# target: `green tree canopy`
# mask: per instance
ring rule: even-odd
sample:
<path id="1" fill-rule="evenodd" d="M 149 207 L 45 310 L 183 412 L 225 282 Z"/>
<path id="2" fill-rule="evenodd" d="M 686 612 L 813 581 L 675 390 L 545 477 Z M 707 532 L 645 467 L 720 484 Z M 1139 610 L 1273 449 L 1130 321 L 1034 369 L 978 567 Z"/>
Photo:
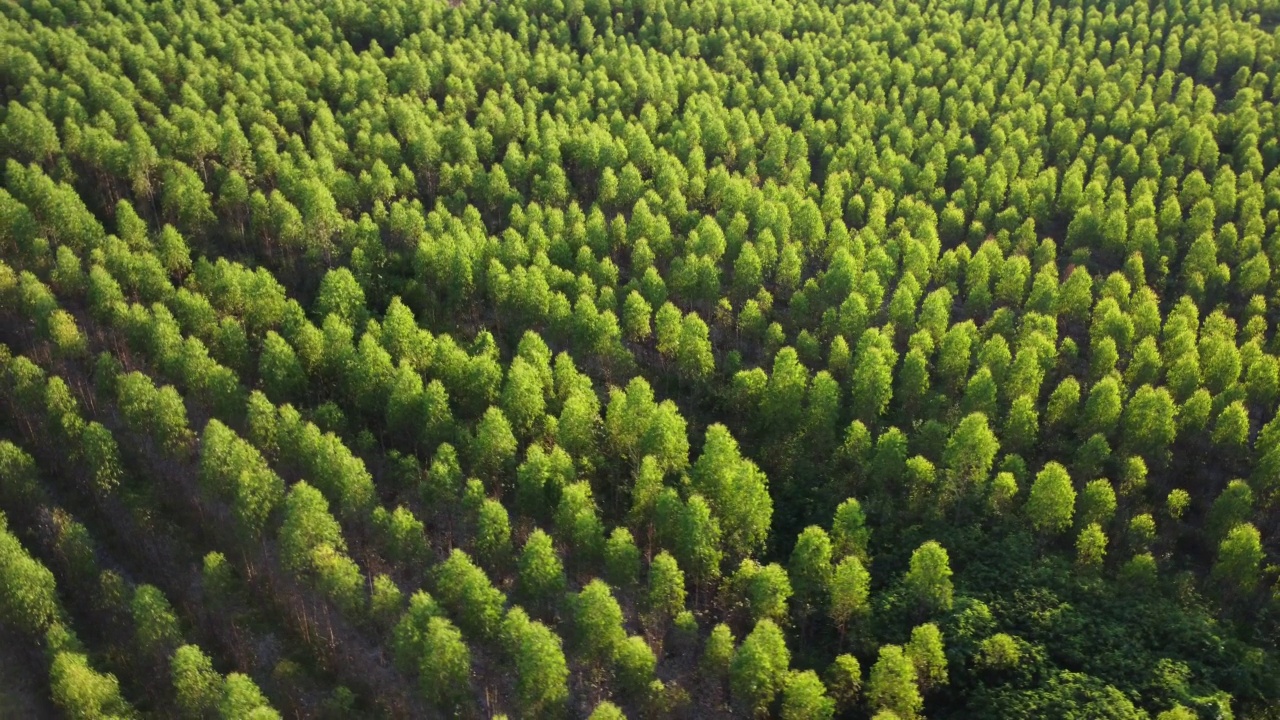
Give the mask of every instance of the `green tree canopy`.
<path id="1" fill-rule="evenodd" d="M 911 558 L 909 570 L 904 578 L 904 586 L 912 603 L 923 612 L 930 613 L 946 612 L 951 608 L 953 601 L 952 573 L 948 553 L 938 542 L 930 540 L 926 542 L 914 551 Z"/>

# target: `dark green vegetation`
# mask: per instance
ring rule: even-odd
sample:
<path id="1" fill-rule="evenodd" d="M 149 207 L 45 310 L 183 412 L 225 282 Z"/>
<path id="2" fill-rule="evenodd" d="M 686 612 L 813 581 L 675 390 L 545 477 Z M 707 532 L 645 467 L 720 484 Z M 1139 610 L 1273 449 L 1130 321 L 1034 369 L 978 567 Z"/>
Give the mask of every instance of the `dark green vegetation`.
<path id="1" fill-rule="evenodd" d="M 1280 718 L 1280 418 L 1280 169 L 1280 9 L 1273 0 L 1107 3 L 601 0 L 304 2 L 41 0 L 0 4 L 0 619 L 5 662 L 37 668 L 45 694 L 70 718 L 474 717 L 1093 718 Z"/>

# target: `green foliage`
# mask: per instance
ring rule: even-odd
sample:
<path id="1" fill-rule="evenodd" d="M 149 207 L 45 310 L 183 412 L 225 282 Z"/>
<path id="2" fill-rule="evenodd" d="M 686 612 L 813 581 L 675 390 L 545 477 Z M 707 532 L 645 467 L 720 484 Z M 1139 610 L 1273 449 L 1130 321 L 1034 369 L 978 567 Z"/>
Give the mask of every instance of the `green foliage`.
<path id="1" fill-rule="evenodd" d="M 775 563 L 763 566 L 750 559 L 745 559 L 728 582 L 730 592 L 746 609 L 750 617 L 755 620 L 770 618 L 777 622 L 784 622 L 788 611 L 787 603 L 793 591 L 785 570 Z"/>
<path id="2" fill-rule="evenodd" d="M 1082 568 L 1095 569 L 1102 563 L 1106 553 L 1107 538 L 1100 526 L 1095 522 L 1087 525 L 1080 533 L 1076 542 L 1077 556 L 1077 562 Z"/>
<path id="3" fill-rule="evenodd" d="M 1105 525 L 1111 521 L 1116 511 L 1117 505 L 1116 494 L 1109 480 L 1099 478 L 1086 484 L 1078 497 L 1076 518 L 1082 524 L 1095 523 L 1101 525 Z"/>
<path id="4" fill-rule="evenodd" d="M 975 660 L 983 668 L 999 671 L 1004 670 L 1010 670 L 1018 666 L 1021 659 L 1021 650 L 1016 640 L 1011 636 L 1005 633 L 998 633 L 983 640 Z"/>
<path id="5" fill-rule="evenodd" d="M 502 410 L 496 407 L 490 407 L 485 413 L 483 418 L 477 426 L 471 449 L 472 462 L 475 469 L 491 477 L 495 477 L 505 471 L 514 461 L 517 448 L 517 441 L 513 433 L 512 427 Z"/>
<path id="6" fill-rule="evenodd" d="M 835 568 L 831 583 L 831 592 L 830 609 L 832 619 L 842 632 L 853 622 L 863 619 L 870 613 L 869 594 L 870 576 L 860 560 L 855 556 L 848 556 L 840 561 Z"/>
<path id="7" fill-rule="evenodd" d="M 1246 523 L 1234 526 L 1219 545 L 1217 559 L 1212 570 L 1215 577 L 1230 584 L 1233 588 L 1246 592 L 1252 591 L 1258 583 L 1260 566 L 1263 556 L 1258 529 L 1250 524 Z"/>
<path id="8" fill-rule="evenodd" d="M 135 590 L 130 606 L 136 630 L 135 639 L 139 647 L 145 652 L 164 654 L 176 647 L 181 638 L 181 632 L 172 607 L 160 589 L 150 585 L 140 585 Z"/>
<path id="9" fill-rule="evenodd" d="M 791 658 L 782 632 L 774 622 L 766 618 L 760 621 L 735 652 L 729 669 L 730 687 L 735 704 L 745 712 L 758 716 L 766 715 L 775 698 L 785 687 Z"/>
<path id="10" fill-rule="evenodd" d="M 615 672 L 619 685 L 623 692 L 636 697 L 647 690 L 654 679 L 657 659 L 654 653 L 644 638 L 637 636 L 630 636 L 614 649 L 614 658 Z"/>
<path id="11" fill-rule="evenodd" d="M 157 388 L 148 377 L 137 372 L 122 375 L 116 382 L 117 400 L 127 423 L 137 431 L 151 436 L 163 448 L 171 454 L 180 454 L 193 437 L 187 419 L 187 412 L 181 396 L 173 386 Z"/>
<path id="12" fill-rule="evenodd" d="M 622 527 L 615 527 L 611 533 L 605 547 L 605 564 L 606 578 L 614 587 L 627 588 L 637 583 L 640 568 L 640 550 L 636 545 L 630 531 Z"/>
<path id="13" fill-rule="evenodd" d="M 424 591 L 418 591 L 411 596 L 407 608 L 400 617 L 391 634 L 394 659 L 398 666 L 407 671 L 414 669 L 420 657 L 423 637 L 432 618 L 440 615 L 442 611 L 434 599 Z"/>
<path id="14" fill-rule="evenodd" d="M 832 580 L 833 571 L 832 556 L 832 544 L 826 532 L 820 527 L 810 526 L 801 533 L 792 552 L 788 570 L 797 597 L 806 609 L 813 609 L 821 607 L 828 593 Z"/>
<path id="15" fill-rule="evenodd" d="M 455 548 L 447 559 L 434 569 L 435 581 L 441 604 L 449 610 L 451 617 L 456 618 L 464 632 L 477 637 L 488 638 L 496 637 L 499 631 L 506 599 L 503 593 L 494 586 L 482 570 L 474 565 L 467 553 Z"/>
<path id="16" fill-rule="evenodd" d="M 686 594 L 684 573 L 680 570 L 676 561 L 672 556 L 664 551 L 655 556 L 650 564 L 649 571 L 648 605 L 656 620 L 661 626 L 684 610 Z"/>
<path id="17" fill-rule="evenodd" d="M 992 712 L 1006 712 L 1012 710 L 1037 714 L 1061 712 L 1069 713 L 1075 716 L 1134 720 L 1146 716 L 1116 688 L 1086 674 L 1063 671 L 1048 680 L 1042 688 L 1031 692 L 1016 694 L 1006 694 L 993 699 Z"/>
<path id="18" fill-rule="evenodd" d="M 1174 401 L 1165 388 L 1152 389 L 1150 385 L 1142 385 L 1129 401 L 1125 409 L 1122 423 L 1125 443 L 1134 450 L 1153 460 L 1163 460 L 1163 455 L 1176 436 L 1175 417 L 1176 413 Z"/>
<path id="19" fill-rule="evenodd" d="M 487 499 L 481 504 L 476 521 L 475 536 L 475 553 L 488 568 L 501 569 L 509 562 L 512 554 L 511 529 L 507 510 L 497 501 Z"/>
<path id="20" fill-rule="evenodd" d="M 554 548 L 551 537 L 541 530 L 534 530 L 526 540 L 518 560 L 517 585 L 517 594 L 523 600 L 535 606 L 554 603 L 567 586 L 563 565 Z"/>
<path id="21" fill-rule="evenodd" d="M 1234 527 L 1247 521 L 1252 513 L 1254 504 L 1254 494 L 1252 488 L 1242 480 L 1237 479 L 1231 481 L 1221 492 L 1210 507 L 1205 524 L 1205 529 L 1211 540 L 1221 542 Z"/>
<path id="22" fill-rule="evenodd" d="M 1273 590 L 1280 445 L 1274 265 L 1279 262 L 1274 3 L 1067 4 L 787 3 L 298 3 L 218 4 L 36 2 L 6 6 L 1 58 L 0 299 L 2 427 L 32 458 L 0 444 L 0 500 L 12 519 L 0 610 L 18 638 L 45 639 L 53 696 L 68 717 L 131 715 L 120 688 L 148 713 L 274 717 L 250 678 L 212 670 L 294 635 L 265 688 L 293 714 L 397 715 L 414 683 L 442 716 L 501 710 L 520 717 L 582 715 L 609 690 L 639 716 L 750 715 L 916 717 L 926 693 L 931 717 L 1266 716 L 1280 695 Z M 59 608 L 51 574 L 16 543 L 18 536 L 56 573 L 76 623 L 94 623 L 82 647 Z M 204 658 L 182 635 L 232 638 L 229 657 Z M 701 622 L 712 628 L 699 681 L 687 656 Z M 368 658 L 384 640 L 405 674 L 384 676 Z M 777 661 L 789 641 L 803 668 L 834 666 L 826 681 Z M 149 677 L 172 651 L 173 698 Z M 505 589 L 554 629 L 506 606 Z M 874 666 L 866 687 L 847 645 Z M 94 509 L 74 521 L 51 500 Z M 736 653 L 732 635 L 756 620 L 756 630 Z M 140 570 L 166 592 L 123 579 Z"/>
<path id="23" fill-rule="evenodd" d="M 854 498 L 848 498 L 837 507 L 833 518 L 831 536 L 834 557 L 842 558 L 848 555 L 854 555 L 865 560 L 871 532 L 867 525 L 865 515 L 858 500 Z"/>
<path id="24" fill-rule="evenodd" d="M 574 598 L 572 611 L 575 641 L 585 657 L 601 665 L 611 659 L 619 646 L 626 640 L 622 611 L 606 583 L 594 579 Z"/>
<path id="25" fill-rule="evenodd" d="M 722 623 L 713 627 L 706 641 L 701 660 L 701 666 L 704 672 L 714 678 L 723 678 L 728 675 L 735 652 L 735 639 L 729 627 Z"/>
<path id="26" fill-rule="evenodd" d="M 926 691 L 948 683 L 947 660 L 943 645 L 942 635 L 937 626 L 932 623 L 927 623 L 913 628 L 910 639 L 903 650 L 915 668 L 917 681 L 922 689 Z"/>
<path id="27" fill-rule="evenodd" d="M 611 702 L 607 701 L 602 701 L 592 712 L 588 717 L 589 720 L 625 720 L 625 716 L 619 707 Z"/>
<path id="28" fill-rule="evenodd" d="M 380 574 L 374 577 L 370 593 L 370 616 L 381 626 L 389 626 L 403 609 L 404 603 L 404 597 L 403 593 L 391 578 L 384 574 Z"/>
<path id="29" fill-rule="evenodd" d="M 251 718 L 255 720 L 269 720 L 273 718 L 279 718 L 279 714 L 271 708 L 266 698 L 252 679 L 242 673 L 230 673 L 226 678 L 222 697 L 218 706 L 220 716 L 224 718 L 236 717 Z"/>
<path id="30" fill-rule="evenodd" d="M 836 702 L 837 709 L 849 709 L 854 707 L 859 698 L 862 688 L 862 673 L 861 666 L 857 658 L 849 654 L 839 654 L 835 659 L 827 672 L 826 684 L 833 698 Z"/>
<path id="31" fill-rule="evenodd" d="M 296 401 L 301 398 L 306 386 L 305 369 L 291 345 L 274 331 L 269 331 L 264 339 L 260 354 L 258 371 L 263 389 L 269 396 L 278 402 Z"/>
<path id="32" fill-rule="evenodd" d="M 188 717 L 202 717 L 217 707 L 223 692 L 223 678 L 215 669 L 210 659 L 195 645 L 184 645 L 175 651 L 170 662 L 175 697 L 181 711 Z"/>
<path id="33" fill-rule="evenodd" d="M 288 567 L 299 573 L 310 566 L 313 550 L 323 545 L 338 551 L 346 551 L 346 543 L 338 523 L 329 512 L 329 505 L 321 493 L 306 483 L 300 481 L 291 488 L 285 500 L 279 538 L 283 562 Z"/>
<path id="34" fill-rule="evenodd" d="M 9 532 L 5 516 L 0 512 L 0 578 L 4 579 L 0 586 L 0 617 L 4 617 L 5 622 L 24 634 L 37 636 L 44 632 L 60 615 L 54 576 L 48 569 L 30 556 L 15 537 Z"/>
<path id="35" fill-rule="evenodd" d="M 818 676 L 813 670 L 801 671 L 803 672 L 792 671 L 786 680 L 782 698 L 781 717 L 787 720 L 828 720 L 834 716 L 836 702 L 826 695 L 826 690 Z"/>
<path id="36" fill-rule="evenodd" d="M 200 479 L 207 492 L 230 499 L 242 533 L 248 538 L 255 538 L 264 530 L 268 517 L 284 498 L 284 483 L 267 465 L 266 461 L 256 449 L 237 435 L 234 431 L 215 419 L 211 419 L 202 433 L 200 463 Z"/>
<path id="37" fill-rule="evenodd" d="M 1076 493 L 1072 486 L 1071 479 L 1065 468 L 1057 463 L 1049 463 L 1038 473 L 1031 487 L 1025 507 L 1026 512 L 1032 527 L 1038 532 L 1047 534 L 1060 532 L 1070 527 L 1075 511 Z"/>
<path id="38" fill-rule="evenodd" d="M 962 420 L 948 439 L 944 455 L 944 464 L 953 482 L 957 484 L 957 490 L 964 487 L 982 484 L 986 479 L 1000 446 L 994 432 L 989 428 L 986 414 L 976 412 L 968 415 Z"/>
<path id="39" fill-rule="evenodd" d="M 133 713 L 126 700 L 121 696 L 119 683 L 115 675 L 98 673 L 89 664 L 88 658 L 83 654 L 65 651 L 56 654 L 52 660 L 49 674 L 50 688 L 54 702 L 70 718 L 89 720 L 95 718 L 130 717 Z M 247 715 L 228 715 L 224 710 L 222 715 L 244 717 Z M 226 708 L 224 699 L 219 708 Z"/>
<path id="40" fill-rule="evenodd" d="M 529 437 L 535 432 L 545 413 L 545 394 L 540 375 L 537 370 L 522 358 L 517 357 L 512 361 L 501 397 L 501 404 L 504 414 L 511 419 L 513 427 L 523 437 Z"/>
<path id="41" fill-rule="evenodd" d="M 624 456 L 637 463 L 647 455 L 653 456 L 664 472 L 682 469 L 688 462 L 689 445 L 684 422 L 671 401 L 656 402 L 651 387 L 643 378 L 637 377 L 628 384 L 625 390 L 615 390 L 611 393 L 605 419 L 605 432 L 613 447 Z"/>
<path id="42" fill-rule="evenodd" d="M 926 542 L 914 551 L 911 558 L 909 570 L 904 578 L 904 586 L 910 599 L 919 610 L 926 613 L 942 613 L 950 610 L 953 603 L 952 571 L 947 550 L 933 540 Z"/>
<path id="43" fill-rule="evenodd" d="M 601 556 L 605 546 L 604 528 L 589 485 L 580 481 L 565 487 L 554 515 L 557 535 L 566 538 L 569 544 L 583 559 L 585 563 L 592 563 Z"/>
<path id="44" fill-rule="evenodd" d="M 540 622 L 532 621 L 518 608 L 513 608 L 502 623 L 502 636 L 516 674 L 516 690 L 519 707 L 526 716 L 556 715 L 568 700 L 569 692 L 567 681 L 569 673 L 559 637 Z"/>
<path id="45" fill-rule="evenodd" d="M 701 454 L 691 470 L 691 478 L 695 489 L 706 498 L 722 529 L 725 547 L 732 553 L 741 556 L 749 555 L 765 541 L 773 512 L 773 503 L 768 491 L 767 479 L 754 462 L 742 457 L 737 443 L 723 425 L 713 425 L 707 429 L 706 440 Z"/>
<path id="46" fill-rule="evenodd" d="M 471 672 L 471 659 L 469 650 L 459 631 L 448 619 L 438 616 L 430 618 L 420 639 L 419 654 L 419 669 L 421 686 L 424 694 L 436 704 L 445 707 L 460 702 L 469 695 L 469 679 Z"/>
<path id="47" fill-rule="evenodd" d="M 337 268 L 326 273 L 321 281 L 312 312 L 320 322 L 331 315 L 335 315 L 350 326 L 358 330 L 367 311 L 364 291 L 348 268 Z"/>
<path id="48" fill-rule="evenodd" d="M 871 708 L 879 710 L 889 710 L 900 718 L 916 718 L 924 704 L 917 688 L 917 677 L 914 663 L 911 658 L 899 645 L 885 645 L 880 647 L 877 659 L 872 668 L 866 691 L 867 700 Z"/>

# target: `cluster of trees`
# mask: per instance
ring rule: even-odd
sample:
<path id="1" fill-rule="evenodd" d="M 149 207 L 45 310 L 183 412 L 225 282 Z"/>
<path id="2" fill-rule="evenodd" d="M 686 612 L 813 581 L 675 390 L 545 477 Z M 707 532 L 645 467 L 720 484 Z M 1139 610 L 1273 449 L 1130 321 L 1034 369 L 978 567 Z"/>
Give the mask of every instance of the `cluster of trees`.
<path id="1" fill-rule="evenodd" d="M 132 674 L 152 673 L 171 682 L 150 685 L 144 702 L 156 702 L 169 711 L 194 717 L 257 718 L 264 720 L 281 717 L 251 678 L 241 673 L 220 674 L 199 645 L 185 643 L 180 621 L 164 592 L 152 585 L 131 583 L 114 570 L 103 568 L 103 550 L 86 527 L 61 508 L 53 505 L 36 460 L 21 447 L 0 439 L 0 467 L 4 477 L 0 502 L 25 520 L 41 518 L 52 526 L 43 533 L 30 536 L 34 546 L 58 572 L 60 579 L 13 534 L 4 513 L 0 511 L 0 576 L 5 590 L 0 595 L 0 618 L 15 636 L 36 642 L 47 660 L 50 698 L 70 717 L 136 717 L 136 708 L 125 696 L 115 673 L 94 667 L 88 648 L 72 627 L 78 622 L 88 622 L 91 636 L 108 637 L 120 656 L 104 662 Z M 22 372 L 18 357 L 4 368 L 6 376 Z M 70 609 L 60 600 L 59 593 L 75 597 Z M 47 384 L 48 392 L 57 392 L 56 376 Z"/>
<path id="2" fill-rule="evenodd" d="M 308 716 L 737 716 L 914 718 L 919 716 L 1264 717 L 1280 696 L 1275 536 L 1280 523 L 1280 346 L 1274 327 L 1280 290 L 1279 49 L 1272 0 L 1179 0 L 1103 6 L 1023 0 L 880 4 L 801 1 L 436 2 L 95 5 L 56 0 L 1 8 L 0 341 L 5 341 L 0 438 L 0 616 L 50 659 L 49 694 L 70 715 Z"/>

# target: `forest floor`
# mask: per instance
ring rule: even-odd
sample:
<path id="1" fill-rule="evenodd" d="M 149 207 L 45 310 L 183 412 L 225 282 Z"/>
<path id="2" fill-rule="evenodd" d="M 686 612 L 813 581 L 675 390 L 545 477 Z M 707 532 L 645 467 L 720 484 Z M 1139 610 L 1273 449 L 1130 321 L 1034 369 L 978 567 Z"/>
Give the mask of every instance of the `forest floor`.
<path id="1" fill-rule="evenodd" d="M 47 678 L 40 664 L 33 664 L 26 649 L 20 643 L 5 641 L 13 639 L 6 633 L 0 631 L 0 720 L 16 719 L 29 720 L 43 720 L 57 717 L 48 695 Z"/>

